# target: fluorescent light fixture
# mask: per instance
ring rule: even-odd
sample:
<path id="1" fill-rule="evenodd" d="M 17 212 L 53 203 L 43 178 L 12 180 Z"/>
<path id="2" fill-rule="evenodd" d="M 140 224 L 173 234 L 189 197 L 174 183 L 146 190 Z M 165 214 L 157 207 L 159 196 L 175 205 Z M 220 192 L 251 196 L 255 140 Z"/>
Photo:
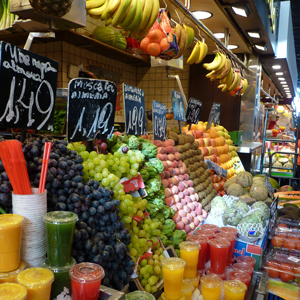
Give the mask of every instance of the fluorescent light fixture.
<path id="1" fill-rule="evenodd" d="M 269 99 L 271 97 L 266 96 L 265 99 Z"/>
<path id="2" fill-rule="evenodd" d="M 282 77 L 279 77 L 278 80 L 280 81 L 284 81 L 286 79 Z"/>
<path id="3" fill-rule="evenodd" d="M 287 84 L 287 82 L 285 81 L 281 81 L 282 86 L 283 84 Z"/>
<path id="4" fill-rule="evenodd" d="M 258 50 L 262 51 L 266 51 L 267 49 L 267 44 L 254 44 L 254 47 Z"/>
<path id="5" fill-rule="evenodd" d="M 251 31 L 247 31 L 248 35 L 252 38 L 260 38 L 264 35 L 263 34 L 261 30 L 249 30 Z"/>
<path id="6" fill-rule="evenodd" d="M 281 66 L 279 65 L 273 65 L 272 68 L 276 70 L 279 69 L 281 69 Z"/>
<path id="7" fill-rule="evenodd" d="M 199 11 L 201 10 L 197 11 L 192 12 L 192 13 L 196 19 L 201 20 L 211 18 L 213 14 L 211 12 L 205 11 Z"/>
<path id="8" fill-rule="evenodd" d="M 283 75 L 283 72 L 276 72 L 275 75 L 279 76 Z"/>
<path id="9" fill-rule="evenodd" d="M 249 17 L 249 16 L 252 11 L 251 7 L 249 3 L 236 3 L 238 4 L 233 4 L 231 7 L 232 9 L 235 13 L 236 14 L 243 17 Z"/>
<path id="10" fill-rule="evenodd" d="M 281 86 L 283 87 L 288 87 L 288 85 L 286 84 L 284 85 Z"/>
<path id="11" fill-rule="evenodd" d="M 239 46 L 237 45 L 228 45 L 228 49 L 231 50 L 239 48 Z"/>
<path id="12" fill-rule="evenodd" d="M 289 91 L 291 90 L 287 87 L 288 88 L 284 88 L 285 91 Z"/>
<path id="13" fill-rule="evenodd" d="M 219 33 L 214 33 L 214 36 L 219 39 L 223 39 L 225 36 L 225 34 L 221 32 Z"/>

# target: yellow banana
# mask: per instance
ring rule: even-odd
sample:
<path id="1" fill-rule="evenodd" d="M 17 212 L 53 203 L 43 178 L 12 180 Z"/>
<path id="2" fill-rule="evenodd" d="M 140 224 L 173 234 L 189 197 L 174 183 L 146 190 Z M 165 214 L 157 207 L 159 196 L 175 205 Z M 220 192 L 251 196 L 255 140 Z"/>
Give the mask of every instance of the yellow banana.
<path id="1" fill-rule="evenodd" d="M 131 0 L 122 0 L 116 11 L 116 13 L 112 20 L 111 25 L 115 27 L 116 26 L 118 26 L 119 22 L 124 19 L 125 15 L 130 4 Z"/>
<path id="2" fill-rule="evenodd" d="M 243 88 L 242 89 L 241 94 L 242 96 L 248 87 L 248 80 L 245 78 L 242 79 L 243 84 Z"/>
<path id="3" fill-rule="evenodd" d="M 195 63 L 198 64 L 202 61 L 203 52 L 205 51 L 204 47 L 205 47 L 203 42 L 202 41 L 198 41 L 199 45 L 200 48 L 198 57 Z"/>
<path id="4" fill-rule="evenodd" d="M 223 69 L 225 65 L 226 61 L 226 56 L 222 53 L 220 53 L 221 59 L 221 63 L 220 64 L 216 69 L 216 71 L 219 71 Z"/>
<path id="5" fill-rule="evenodd" d="M 131 0 L 131 2 L 126 14 L 126 15 L 123 20 L 119 23 L 120 26 L 126 30 L 127 30 L 127 27 L 132 21 L 135 16 L 136 9 L 137 5 L 137 0 Z"/>
<path id="6" fill-rule="evenodd" d="M 101 15 L 101 20 L 104 21 L 109 17 L 109 7 L 111 3 L 113 0 L 107 0 L 107 4 L 102 14 Z"/>
<path id="7" fill-rule="evenodd" d="M 179 50 L 178 54 L 173 58 L 176 59 L 182 56 L 185 51 L 187 46 L 188 38 L 185 30 L 183 26 L 179 25 L 180 27 L 180 36 L 178 44 Z"/>
<path id="8" fill-rule="evenodd" d="M 102 6 L 90 9 L 87 10 L 88 13 L 92 15 L 101 16 L 105 9 L 108 3 L 108 0 L 106 0 L 104 4 Z"/>
<path id="9" fill-rule="evenodd" d="M 208 51 L 208 49 L 207 44 L 200 41 L 200 42 L 202 46 L 200 53 L 199 58 L 198 58 L 196 63 L 198 64 L 202 62 L 202 61 L 205 57 Z"/>
<path id="10" fill-rule="evenodd" d="M 219 53 L 217 52 L 214 59 L 211 63 L 207 63 L 203 64 L 203 67 L 210 71 L 213 70 L 217 69 L 222 61 L 222 59 Z"/>
<path id="11" fill-rule="evenodd" d="M 199 42 L 197 42 L 194 47 L 186 63 L 188 64 L 192 64 L 195 63 L 195 62 L 199 56 L 200 52 L 200 46 Z"/>
<path id="12" fill-rule="evenodd" d="M 240 83 L 241 77 L 240 73 L 238 72 L 234 72 L 234 78 L 232 84 L 228 87 L 228 91 L 232 91 L 236 89 Z"/>
<path id="13" fill-rule="evenodd" d="M 86 1 L 86 10 L 93 8 L 99 7 L 103 5 L 104 4 L 106 0 L 88 0 L 90 1 Z"/>
<path id="14" fill-rule="evenodd" d="M 228 90 L 228 85 L 226 84 L 224 84 L 224 86 L 221 91 L 224 92 Z"/>
<path id="15" fill-rule="evenodd" d="M 232 66 L 231 60 L 230 59 L 226 59 L 225 66 L 223 68 L 221 73 L 215 78 L 220 79 L 221 79 L 225 78 L 228 74 Z"/>
<path id="16" fill-rule="evenodd" d="M 141 0 L 137 0 L 137 5 L 136 12 L 134 18 L 130 24 L 127 28 L 127 29 L 133 33 L 137 32 L 138 31 L 140 26 L 142 22 L 143 13 L 142 10 L 142 4 Z"/>
<path id="17" fill-rule="evenodd" d="M 153 5 L 153 0 L 144 0 L 143 7 L 143 19 L 140 28 L 141 31 L 145 29 L 145 28 L 148 23 L 151 16 L 152 9 Z"/>
<path id="18" fill-rule="evenodd" d="M 220 79 L 220 83 L 225 83 L 223 84 L 231 85 L 233 77 L 233 72 L 234 72 L 232 68 L 233 67 L 231 67 L 229 72 L 225 78 L 221 80 Z"/>
<path id="19" fill-rule="evenodd" d="M 120 4 L 121 0 L 112 0 L 111 2 L 110 0 L 108 7 L 108 11 L 111 13 L 115 12 L 118 7 Z"/>

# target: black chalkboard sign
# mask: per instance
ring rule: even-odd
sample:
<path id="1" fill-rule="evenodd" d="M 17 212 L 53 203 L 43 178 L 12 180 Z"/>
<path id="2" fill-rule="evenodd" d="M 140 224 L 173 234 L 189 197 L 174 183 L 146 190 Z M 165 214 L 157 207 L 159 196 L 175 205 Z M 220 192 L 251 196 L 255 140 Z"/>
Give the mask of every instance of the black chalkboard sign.
<path id="1" fill-rule="evenodd" d="M 172 89 L 171 92 L 171 97 L 173 110 L 174 120 L 182 121 L 186 121 L 185 112 L 183 101 L 183 99 L 181 93 Z"/>
<path id="2" fill-rule="evenodd" d="M 112 136 L 114 128 L 114 122 L 117 92 L 117 88 L 116 84 L 110 81 L 84 78 L 77 78 L 70 81 L 68 89 L 67 123 L 67 137 L 68 141 L 81 141 L 92 140 L 96 138 L 108 138 Z"/>
<path id="3" fill-rule="evenodd" d="M 167 132 L 166 131 L 166 107 L 165 105 L 154 100 L 153 99 L 152 106 L 152 114 L 153 128 L 153 132 L 154 140 L 166 140 L 166 136 Z"/>
<path id="4" fill-rule="evenodd" d="M 227 177 L 227 170 L 224 169 L 218 165 L 213 162 L 209 160 L 205 160 L 205 162 L 207 165 L 207 169 L 211 169 L 215 171 L 217 174 L 226 179 Z"/>
<path id="5" fill-rule="evenodd" d="M 213 123 L 214 125 L 219 124 L 220 124 L 220 103 L 213 103 L 213 105 L 210 112 L 206 129 L 207 130 L 211 128 L 211 124 Z"/>
<path id="6" fill-rule="evenodd" d="M 268 190 L 269 197 L 272 199 L 274 198 L 274 189 L 270 181 L 268 176 L 266 174 L 265 176 L 265 185 Z"/>
<path id="7" fill-rule="evenodd" d="M 0 127 L 32 129 L 39 130 L 48 130 L 53 131 L 53 123 L 58 71 L 58 62 L 7 43 L 2 41 L 0 44 L 0 95 L 1 99 L 0 114 Z"/>
<path id="8" fill-rule="evenodd" d="M 125 122 L 126 134 L 133 135 L 146 135 L 146 125 L 145 108 L 145 104 L 144 91 L 136 87 L 123 83 L 123 96 L 124 102 L 125 118 Z"/>
<path id="9" fill-rule="evenodd" d="M 186 122 L 190 124 L 198 124 L 200 117 L 202 107 L 202 103 L 201 101 L 194 98 L 190 98 L 188 104 L 186 116 Z"/>

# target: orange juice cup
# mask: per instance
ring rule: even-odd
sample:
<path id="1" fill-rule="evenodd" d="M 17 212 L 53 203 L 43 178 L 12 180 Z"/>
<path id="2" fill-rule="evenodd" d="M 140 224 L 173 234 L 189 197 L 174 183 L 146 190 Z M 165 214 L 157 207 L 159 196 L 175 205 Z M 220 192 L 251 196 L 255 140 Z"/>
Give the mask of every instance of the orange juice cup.
<path id="1" fill-rule="evenodd" d="M 191 235 L 193 236 L 188 236 L 187 240 L 190 241 L 192 241 L 198 243 L 201 247 L 199 251 L 198 263 L 197 268 L 198 271 L 204 270 L 205 266 L 205 259 L 207 254 L 208 248 L 208 238 L 204 236 L 198 235 Z"/>
<path id="2" fill-rule="evenodd" d="M 164 285 L 164 295 L 166 299 L 171 300 L 177 300 L 181 298 L 182 296 L 181 291 L 183 282 L 184 270 L 186 263 L 183 259 L 179 258 L 169 258 L 162 260 L 161 265 L 162 263 L 162 270 Z"/>
<path id="3" fill-rule="evenodd" d="M 195 278 L 197 275 L 197 269 L 199 254 L 201 247 L 198 243 L 189 241 L 184 241 L 186 242 L 182 242 L 179 244 L 180 252 L 180 257 L 186 262 L 186 266 L 184 272 L 184 278 Z"/>
<path id="4" fill-rule="evenodd" d="M 25 269 L 26 265 L 25 263 L 21 261 L 18 269 L 15 270 L 10 272 L 4 273 L 0 273 L 0 283 L 14 283 L 17 275 L 19 273 Z"/>
<path id="5" fill-rule="evenodd" d="M 201 285 L 201 289 L 202 295 L 204 300 L 219 300 L 220 298 L 223 282 L 218 276 L 214 275 L 205 275 L 200 279 Z"/>
<path id="6" fill-rule="evenodd" d="M 239 281 L 235 280 L 229 280 L 224 282 L 225 294 L 225 300 L 244 300 L 247 289 L 247 286 L 243 283 Z"/>
<path id="7" fill-rule="evenodd" d="M 204 224 L 202 225 L 201 225 L 199 230 L 211 230 L 215 232 L 213 233 L 218 233 L 219 231 L 219 227 L 217 225 L 211 224 Z"/>
<path id="8" fill-rule="evenodd" d="M 170 300 L 165 297 L 165 293 L 162 293 L 160 297 L 161 297 L 161 300 Z M 184 295 L 180 295 L 182 296 L 177 300 L 186 300 L 186 299 Z"/>
<path id="9" fill-rule="evenodd" d="M 200 275 L 198 273 L 197 276 L 194 278 L 186 278 L 185 277 L 184 282 L 189 282 L 193 285 L 194 289 L 194 290 L 198 288 L 199 286 L 200 279 Z"/>
<path id="10" fill-rule="evenodd" d="M 14 214 L 1 214 L 0 217 L 0 271 L 1 273 L 5 272 L 9 272 L 15 270 L 19 267 L 20 263 L 20 256 L 21 234 L 22 225 L 24 217 Z"/>
<path id="11" fill-rule="evenodd" d="M 242 271 L 248 273 L 251 277 L 252 278 L 253 273 L 254 269 L 250 264 L 244 263 L 237 263 L 233 264 L 233 270 L 238 271 Z"/>
<path id="12" fill-rule="evenodd" d="M 194 287 L 192 283 L 188 281 L 190 279 L 185 279 L 183 280 L 182 291 L 182 295 L 186 297 L 184 298 L 187 300 L 191 300 L 192 294 L 194 290 Z"/>
<path id="13" fill-rule="evenodd" d="M 25 300 L 27 296 L 27 288 L 22 285 L 15 283 L 2 283 L 4 284 L 0 284 L 0 299 L 7 300 Z"/>
<path id="14" fill-rule="evenodd" d="M 231 271 L 228 276 L 229 276 L 229 280 L 237 280 L 243 282 L 245 285 L 246 283 L 247 289 L 248 289 L 250 285 L 251 281 L 251 277 L 248 273 L 241 271 Z"/>
<path id="15" fill-rule="evenodd" d="M 235 244 L 236 239 L 234 234 L 230 233 L 223 233 L 225 232 L 216 234 L 216 238 L 223 238 L 229 241 L 231 245 L 230 246 L 227 258 L 226 265 L 227 266 L 229 266 L 231 264 L 233 256 Z"/>
<path id="16" fill-rule="evenodd" d="M 224 226 L 226 227 L 223 227 L 219 228 L 219 232 L 222 233 L 220 232 L 230 233 L 234 234 L 237 239 L 237 236 L 238 232 L 236 228 L 230 227 Z"/>
<path id="17" fill-rule="evenodd" d="M 51 286 L 54 279 L 54 275 L 52 271 L 48 269 L 44 268 L 30 268 L 26 269 L 18 274 L 16 279 L 17 283 L 24 285 L 27 289 L 28 295 L 26 300 L 50 300 Z"/>
<path id="18" fill-rule="evenodd" d="M 245 263 L 249 264 L 254 268 L 255 268 L 256 260 L 256 259 L 250 256 L 239 256 L 236 258 L 236 262 L 239 263 Z"/>
<path id="19" fill-rule="evenodd" d="M 213 273 L 217 274 L 221 274 L 225 273 L 226 265 L 227 258 L 230 246 L 231 246 L 230 242 L 224 239 L 219 238 L 216 238 L 209 240 L 210 253 L 211 265 L 211 269 Z"/>

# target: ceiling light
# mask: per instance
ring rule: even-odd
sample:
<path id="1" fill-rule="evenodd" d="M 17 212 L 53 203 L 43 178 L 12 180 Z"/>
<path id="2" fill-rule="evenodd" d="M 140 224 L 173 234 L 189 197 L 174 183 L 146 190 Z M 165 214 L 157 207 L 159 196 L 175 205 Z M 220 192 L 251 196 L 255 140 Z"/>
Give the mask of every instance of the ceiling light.
<path id="1" fill-rule="evenodd" d="M 288 87 L 288 85 L 286 84 L 284 85 L 281 86 L 283 87 Z"/>
<path id="2" fill-rule="evenodd" d="M 289 91 L 291 90 L 287 87 L 288 88 L 284 88 L 285 91 Z"/>
<path id="3" fill-rule="evenodd" d="M 258 50 L 262 51 L 266 51 L 267 49 L 267 44 L 254 44 L 254 47 Z"/>
<path id="4" fill-rule="evenodd" d="M 283 72 L 276 72 L 275 75 L 279 76 L 283 75 Z"/>
<path id="5" fill-rule="evenodd" d="M 284 81 L 286 79 L 282 77 L 279 77 L 278 80 L 280 81 Z"/>
<path id="6" fill-rule="evenodd" d="M 281 69 L 281 66 L 279 65 L 273 65 L 272 68 L 275 69 Z"/>
<path id="7" fill-rule="evenodd" d="M 228 49 L 231 50 L 239 48 L 239 46 L 237 45 L 228 45 Z"/>
<path id="8" fill-rule="evenodd" d="M 271 97 L 266 96 L 265 99 L 269 99 Z"/>
<path id="9" fill-rule="evenodd" d="M 211 12 L 203 11 L 199 11 L 201 10 L 197 11 L 192 12 L 192 13 L 196 19 L 201 20 L 211 18 L 213 14 Z"/>
<path id="10" fill-rule="evenodd" d="M 251 31 L 247 31 L 248 35 L 252 38 L 260 38 L 264 35 L 263 34 L 261 30 L 249 30 Z"/>
<path id="11" fill-rule="evenodd" d="M 241 4 L 236 3 L 238 4 L 233 4 L 231 8 L 237 15 L 245 17 L 249 17 L 249 16 L 252 11 L 251 7 L 249 3 L 239 3 Z"/>
<path id="12" fill-rule="evenodd" d="M 214 33 L 214 36 L 219 39 L 223 39 L 225 36 L 225 34 L 220 32 L 221 33 Z"/>
<path id="13" fill-rule="evenodd" d="M 287 82 L 285 81 L 281 81 L 282 86 L 283 84 L 287 84 Z"/>

